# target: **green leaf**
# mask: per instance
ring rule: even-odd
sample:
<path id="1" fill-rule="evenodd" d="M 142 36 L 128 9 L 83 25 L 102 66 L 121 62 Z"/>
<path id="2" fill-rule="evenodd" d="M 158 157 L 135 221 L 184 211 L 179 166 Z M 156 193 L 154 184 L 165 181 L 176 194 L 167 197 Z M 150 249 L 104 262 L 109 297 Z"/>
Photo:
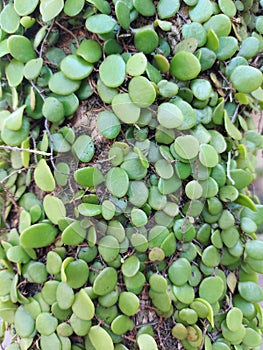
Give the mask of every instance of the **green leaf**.
<path id="1" fill-rule="evenodd" d="M 14 326 L 15 326 L 17 334 L 21 337 L 26 338 L 31 336 L 33 332 L 35 323 L 33 318 L 32 317 L 29 312 L 28 313 L 24 307 L 25 306 L 19 306 L 15 314 Z"/>
<path id="2" fill-rule="evenodd" d="M 63 10 L 64 4 L 64 0 L 41 0 L 40 5 L 40 12 L 42 16 L 43 21 L 46 22 L 50 21 L 54 18 L 59 15 L 59 13 Z"/>
<path id="3" fill-rule="evenodd" d="M 230 76 L 230 80 L 235 88 L 240 92 L 247 93 L 249 93 L 257 89 L 262 83 L 263 77 L 262 73 L 259 69 L 249 66 L 237 66 L 233 71 L 231 75 Z"/>
<path id="4" fill-rule="evenodd" d="M 261 288 L 257 283 L 249 281 L 245 281 L 247 282 L 239 282 L 238 285 L 238 290 L 242 298 L 249 302 L 256 303 L 261 302 L 263 299 L 263 292 Z"/>
<path id="5" fill-rule="evenodd" d="M 147 66 L 147 59 L 145 55 L 143 53 L 139 52 L 140 53 L 136 53 L 129 58 L 127 62 L 126 69 L 127 73 L 132 76 L 138 76 L 142 75 L 145 71 Z"/>
<path id="6" fill-rule="evenodd" d="M 191 135 L 184 135 L 186 136 L 181 136 L 177 137 L 174 143 L 174 148 L 177 154 L 181 157 L 185 159 L 192 159 L 196 157 L 198 155 L 199 151 L 199 143 L 197 139 Z"/>
<path id="7" fill-rule="evenodd" d="M 48 120 L 54 123 L 60 123 L 64 118 L 64 109 L 63 105 L 57 98 L 50 96 L 44 100 L 44 101 L 42 109 L 43 116 Z"/>
<path id="8" fill-rule="evenodd" d="M 18 30 L 20 22 L 20 18 L 18 14 L 15 10 L 14 5 L 13 3 L 8 3 L 3 9 L 0 14 L 0 25 L 2 30 L 9 34 L 14 33 Z"/>
<path id="9" fill-rule="evenodd" d="M 237 128 L 231 121 L 226 111 L 224 113 L 224 120 L 225 128 L 229 136 L 233 138 L 235 140 L 241 140 L 242 136 L 241 132 L 237 129 Z"/>
<path id="10" fill-rule="evenodd" d="M 32 59 L 34 59 L 36 56 L 33 46 L 31 42 L 27 37 L 20 35 L 13 35 L 8 38 L 8 39 L 7 43 L 10 54 L 17 60 L 22 62 L 25 63 Z"/>
<path id="11" fill-rule="evenodd" d="M 93 65 L 82 58 L 76 55 L 67 55 L 61 62 L 60 66 L 61 70 L 68 79 L 77 80 L 81 80 L 88 77 L 92 72 L 93 70 Z"/>
<path id="12" fill-rule="evenodd" d="M 38 248 L 45 247 L 51 244 L 55 239 L 57 235 L 57 230 L 53 225 L 46 223 L 39 223 L 33 225 L 29 227 L 23 231 L 20 237 L 20 241 L 23 246 L 27 248 Z"/>
<path id="13" fill-rule="evenodd" d="M 23 115 L 25 107 L 25 105 L 23 105 L 9 115 L 6 119 L 5 123 L 5 127 L 6 127 L 11 130 L 16 131 L 20 129 L 21 129 L 23 120 Z"/>
<path id="14" fill-rule="evenodd" d="M 92 326 L 89 331 L 88 336 L 95 350 L 100 350 L 105 349 L 110 350 L 114 350 L 114 347 L 113 342 L 111 337 L 106 330 L 104 330 L 101 326 L 95 325 L 97 326 Z"/>
<path id="15" fill-rule="evenodd" d="M 74 178 L 78 184 L 79 184 L 83 187 L 92 187 L 96 186 L 102 182 L 103 182 L 103 176 L 100 170 L 94 167 L 82 167 L 84 168 L 77 169 L 74 174 Z"/>
<path id="16" fill-rule="evenodd" d="M 140 114 L 141 109 L 131 101 L 130 97 L 128 93 L 120 93 L 116 95 L 115 95 L 112 100 L 112 108 L 117 117 L 123 122 L 127 124 L 134 124 L 139 120 Z"/>
<path id="17" fill-rule="evenodd" d="M 157 9 L 158 15 L 160 19 L 164 19 L 169 18 L 173 16 L 178 12 L 180 5 L 180 1 L 178 0 L 161 0 L 158 2 Z"/>
<path id="18" fill-rule="evenodd" d="M 68 78 L 64 75 L 62 71 L 60 71 L 52 75 L 48 82 L 49 89 L 53 92 L 59 95 L 68 95 L 76 91 L 80 87 L 80 83 L 82 83 L 78 80 L 73 80 Z"/>
<path id="19" fill-rule="evenodd" d="M 14 0 L 14 7 L 16 12 L 21 16 L 26 16 L 32 13 L 36 8 L 39 2 L 39 0 L 22 0 L 24 1 L 18 0 Z"/>
<path id="20" fill-rule="evenodd" d="M 152 0 L 144 0 L 143 2 L 139 0 L 133 0 L 133 4 L 135 8 L 142 16 L 149 17 L 154 16 L 155 12 L 155 7 Z"/>
<path id="21" fill-rule="evenodd" d="M 184 51 L 180 51 L 171 59 L 170 70 L 171 74 L 177 78 L 178 79 L 184 81 L 193 79 L 197 77 L 201 70 L 201 66 L 199 60 L 190 52 Z"/>
<path id="22" fill-rule="evenodd" d="M 151 335 L 147 334 L 140 334 L 137 339 L 138 347 L 139 345 L 139 350 L 158 350 L 157 344 L 156 343 L 154 339 Z"/>
<path id="23" fill-rule="evenodd" d="M 116 16 L 120 25 L 123 29 L 128 30 L 130 26 L 130 9 L 126 3 L 125 1 L 120 0 L 116 2 L 115 6 L 115 10 Z"/>
<path id="24" fill-rule="evenodd" d="M 39 333 L 47 336 L 50 335 L 55 332 L 58 322 L 57 318 L 56 318 L 49 313 L 47 312 L 41 312 L 36 319 L 36 329 Z"/>
<path id="25" fill-rule="evenodd" d="M 75 156 L 82 162 L 89 162 L 93 157 L 95 150 L 93 141 L 90 136 L 86 135 L 82 135 L 77 138 L 72 147 L 72 151 Z"/>
<path id="26" fill-rule="evenodd" d="M 75 295 L 75 299 L 72 306 L 72 309 L 75 315 L 82 320 L 91 320 L 94 316 L 95 312 L 95 308 L 93 303 L 89 296 L 84 289 L 82 289 Z"/>
<path id="27" fill-rule="evenodd" d="M 82 10 L 84 6 L 85 2 L 85 0 L 66 0 L 65 3 L 64 9 L 63 9 L 66 14 L 71 17 L 78 15 Z"/>
<path id="28" fill-rule="evenodd" d="M 43 202 L 43 206 L 46 214 L 49 220 L 53 223 L 57 225 L 59 219 L 65 217 L 66 215 L 66 209 L 63 202 L 58 198 L 54 196 L 50 195 L 46 195 L 44 198 Z"/>
<path id="29" fill-rule="evenodd" d="M 125 315 L 130 316 L 134 315 L 138 312 L 140 304 L 140 300 L 139 299 L 134 293 L 130 292 L 121 292 L 119 297 L 119 301 L 118 304 L 120 309 Z"/>
<path id="30" fill-rule="evenodd" d="M 127 174 L 125 170 L 121 169 L 122 168 L 112 167 L 108 172 L 106 176 L 106 185 L 111 194 L 119 198 L 123 197 L 127 192 L 128 191 L 129 183 L 129 179 Z"/>
<path id="31" fill-rule="evenodd" d="M 28 138 L 29 131 L 30 125 L 29 121 L 27 118 L 23 117 L 22 120 L 22 125 L 20 129 L 16 131 L 11 130 L 6 127 L 4 127 L 1 133 L 1 137 L 5 144 L 9 145 L 10 146 L 20 146 L 22 142 Z"/>
<path id="32" fill-rule="evenodd" d="M 24 74 L 25 78 L 29 80 L 33 80 L 37 78 L 39 75 L 41 71 L 43 64 L 43 59 L 41 58 L 36 58 L 38 59 L 34 59 L 27 62 L 24 68 Z"/>
<path id="33" fill-rule="evenodd" d="M 133 103 L 139 107 L 143 108 L 147 108 L 148 107 L 155 101 L 156 95 L 156 91 L 154 87 L 150 81 L 146 78 L 142 76 L 138 76 L 140 77 L 136 77 L 132 78 L 130 82 L 128 87 L 129 95 Z"/>
<path id="34" fill-rule="evenodd" d="M 140 28 L 135 31 L 134 40 L 134 44 L 137 50 L 142 52 L 146 54 L 149 54 L 156 49 L 159 43 L 159 38 L 157 34 L 154 29 L 150 26 L 146 26 Z"/>
<path id="35" fill-rule="evenodd" d="M 97 127 L 103 136 L 107 138 L 108 139 L 113 139 L 117 137 L 120 132 L 121 128 L 121 125 L 119 120 L 114 113 L 113 113 L 109 111 L 104 111 L 100 113 L 99 114 L 97 120 Z"/>
<path id="36" fill-rule="evenodd" d="M 37 165 L 34 172 L 34 179 L 36 183 L 37 186 L 42 190 L 47 192 L 51 192 L 54 191 L 56 186 L 54 178 L 52 173 L 45 159 L 41 159 Z"/>
<path id="37" fill-rule="evenodd" d="M 117 273 L 115 269 L 111 267 L 107 267 L 101 271 L 95 279 L 94 281 L 93 288 L 94 293 L 101 296 L 109 293 L 113 291 L 115 288 L 117 284 L 117 280 L 118 278 Z"/>
<path id="38" fill-rule="evenodd" d="M 213 146 L 206 144 L 201 144 L 200 146 L 199 159 L 202 165 L 206 166 L 204 167 L 209 167 L 211 168 L 217 165 L 219 161 L 218 153 L 217 152 Z"/>
<path id="39" fill-rule="evenodd" d="M 117 54 L 115 54 L 107 57 L 101 64 L 99 68 L 99 72 L 101 81 L 107 86 L 111 88 L 114 88 L 120 86 L 123 82 L 124 81 L 126 72 L 125 63 L 121 56 Z"/>
<path id="40" fill-rule="evenodd" d="M 99 61 L 102 55 L 102 50 L 100 45 L 97 41 L 90 39 L 88 40 L 84 39 L 81 43 L 76 52 L 76 54 L 80 56 L 88 62 L 93 63 Z"/>
<path id="41" fill-rule="evenodd" d="M 116 24 L 116 22 L 111 16 L 104 14 L 95 14 L 95 15 L 88 17 L 85 24 L 87 29 L 91 32 L 94 33 L 98 34 L 102 34 L 110 32 L 113 30 Z"/>
<path id="42" fill-rule="evenodd" d="M 212 277 L 205 277 L 202 281 L 199 287 L 199 294 L 200 298 L 204 299 L 210 303 L 212 304 L 218 301 L 221 296 L 222 296 L 224 289 L 224 283 L 222 279 L 218 276 L 213 276 L 215 277 L 210 276 Z"/>
<path id="43" fill-rule="evenodd" d="M 8 81 L 8 84 L 12 87 L 16 87 L 21 84 L 21 83 L 23 79 L 24 65 L 22 62 L 15 60 L 17 59 L 12 59 L 5 69 L 6 77 Z"/>
<path id="44" fill-rule="evenodd" d="M 183 122 L 184 121 L 184 117 L 181 111 L 177 106 L 172 103 L 168 102 L 163 102 L 165 103 L 161 103 L 158 107 L 157 118 L 159 123 L 164 127 L 168 129 L 178 128 Z"/>

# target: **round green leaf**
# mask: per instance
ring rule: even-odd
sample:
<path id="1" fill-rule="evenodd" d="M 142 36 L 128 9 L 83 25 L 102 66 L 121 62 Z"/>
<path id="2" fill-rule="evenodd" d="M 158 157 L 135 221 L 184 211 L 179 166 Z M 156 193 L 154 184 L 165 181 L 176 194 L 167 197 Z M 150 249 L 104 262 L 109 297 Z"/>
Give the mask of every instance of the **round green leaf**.
<path id="1" fill-rule="evenodd" d="M 22 62 L 25 63 L 32 59 L 34 59 L 36 55 L 31 42 L 29 39 L 24 36 L 20 35 L 13 35 L 8 38 L 8 39 L 7 43 L 10 54 L 17 60 Z"/>
<path id="2" fill-rule="evenodd" d="M 0 21 L 1 29 L 7 33 L 12 34 L 10 33 L 15 33 L 19 27 L 20 22 L 20 18 L 14 7 L 14 5 L 13 3 L 9 3 L 2 9 L 1 10 L 0 17 Z"/>
<path id="3" fill-rule="evenodd" d="M 167 0 L 161 0 L 158 2 L 157 9 L 158 15 L 160 19 L 164 19 L 172 17 L 178 12 L 180 6 L 180 2 L 177 0 L 171 0 L 173 1 Z"/>
<path id="4" fill-rule="evenodd" d="M 13 131 L 18 131 L 22 127 L 24 108 L 25 110 L 25 105 L 23 105 L 9 115 L 5 120 L 4 126 L 9 129 Z"/>
<path id="5" fill-rule="evenodd" d="M 178 259 L 172 263 L 168 270 L 168 274 L 169 278 L 173 284 L 179 286 L 183 285 L 188 281 L 190 277 L 192 272 L 191 270 L 191 266 L 189 262 L 186 258 L 180 258 Z"/>
<path id="6" fill-rule="evenodd" d="M 176 53 L 172 59 L 171 62 L 170 68 L 171 74 L 177 78 L 178 79 L 184 81 L 193 79 L 197 77 L 201 70 L 201 66 L 199 60 L 192 53 L 184 51 L 179 51 L 181 52 Z"/>
<path id="7" fill-rule="evenodd" d="M 100 170 L 94 167 L 88 166 L 90 167 L 84 167 L 76 170 L 74 174 L 74 177 L 75 181 L 83 187 L 92 187 L 96 186 L 102 182 L 103 182 L 103 176 Z"/>
<path id="8" fill-rule="evenodd" d="M 68 78 L 62 73 L 64 72 L 57 72 L 51 77 L 48 84 L 51 91 L 59 95 L 69 95 L 74 92 L 78 89 L 80 85 L 80 81 L 76 80 L 75 81 Z"/>
<path id="9" fill-rule="evenodd" d="M 76 52 L 77 55 L 82 57 L 82 58 L 88 62 L 93 63 L 99 61 L 102 55 L 102 50 L 100 45 L 97 41 L 90 39 L 86 40 L 85 38 L 81 43 Z"/>
<path id="10" fill-rule="evenodd" d="M 47 192 L 51 192 L 55 190 L 55 186 L 56 186 L 54 178 L 52 173 L 45 159 L 41 159 L 38 163 L 35 169 L 34 174 L 34 179 L 36 183 L 37 186 L 42 190 Z"/>
<path id="11" fill-rule="evenodd" d="M 125 63 L 121 56 L 117 54 L 115 54 L 107 57 L 102 63 L 99 68 L 99 70 L 100 78 L 105 85 L 111 88 L 114 88 L 120 86 L 123 82 L 125 78 L 125 69 L 126 71 Z"/>
<path id="12" fill-rule="evenodd" d="M 81 225 L 79 221 L 74 221 L 64 229 L 62 235 L 62 242 L 66 245 L 70 245 L 75 246 L 83 242 L 86 236 L 86 231 Z"/>
<path id="13" fill-rule="evenodd" d="M 184 135 L 186 136 L 181 136 L 177 137 L 174 143 L 174 148 L 177 154 L 181 157 L 185 159 L 189 159 L 189 160 L 194 158 L 198 155 L 199 151 L 199 143 L 197 139 L 194 136 L 190 135 Z"/>
<path id="14" fill-rule="evenodd" d="M 94 280 L 93 289 L 94 293 L 100 296 L 105 295 L 113 291 L 115 288 L 117 284 L 117 273 L 115 269 L 111 267 L 106 267 L 108 268 L 103 269 Z"/>
<path id="15" fill-rule="evenodd" d="M 88 31 L 98 34 L 102 34 L 110 32 L 115 28 L 116 22 L 111 16 L 104 14 L 95 14 L 95 15 L 88 17 L 85 24 Z"/>
<path id="16" fill-rule="evenodd" d="M 108 172 L 106 176 L 106 184 L 107 188 L 110 192 L 110 193 L 119 198 L 123 197 L 127 192 L 128 191 L 129 183 L 129 179 L 127 174 L 125 170 L 121 169 L 122 168 L 112 167 Z"/>
<path id="17" fill-rule="evenodd" d="M 129 197 L 129 202 L 138 207 L 142 207 L 146 202 L 148 197 L 149 191 L 147 187 L 143 181 L 131 181 L 129 185 L 128 195 Z"/>
<path id="18" fill-rule="evenodd" d="M 212 92 L 212 87 L 209 81 L 205 79 L 196 79 L 192 81 L 190 86 L 193 93 L 196 98 L 200 100 L 205 100 L 209 98 Z"/>
<path id="19" fill-rule="evenodd" d="M 72 305 L 74 301 L 74 292 L 72 288 L 66 283 L 62 282 L 60 282 L 57 288 L 56 293 L 56 297 L 58 305 L 62 310 L 66 310 L 70 308 Z"/>
<path id="20" fill-rule="evenodd" d="M 147 59 L 145 55 L 141 52 L 137 53 L 136 53 L 129 58 L 127 62 L 126 68 L 127 74 L 131 75 L 132 76 L 138 76 L 142 75 L 145 71 L 147 66 Z"/>
<path id="21" fill-rule="evenodd" d="M 85 2 L 85 0 L 66 0 L 65 3 L 63 10 L 67 15 L 72 17 L 78 15 L 82 10 L 84 6 Z"/>
<path id="22" fill-rule="evenodd" d="M 140 304 L 140 300 L 139 299 L 134 293 L 130 292 L 121 292 L 119 297 L 119 301 L 118 304 L 120 309 L 124 314 L 128 316 L 132 316 L 136 314 L 138 312 Z"/>
<path id="23" fill-rule="evenodd" d="M 113 113 L 109 111 L 104 111 L 100 113 L 99 114 L 97 120 L 97 126 L 99 130 L 103 136 L 109 139 L 112 139 L 117 137 L 121 129 L 121 125 L 119 120 L 114 113 Z"/>
<path id="24" fill-rule="evenodd" d="M 56 318 L 49 313 L 47 312 L 41 312 L 36 319 L 36 328 L 39 333 L 47 336 L 55 332 L 58 322 L 57 318 Z"/>
<path id="25" fill-rule="evenodd" d="M 59 123 L 63 120 L 64 116 L 64 109 L 63 105 L 59 100 L 54 97 L 47 97 L 44 102 L 42 109 L 43 116 L 50 121 L 54 123 Z"/>
<path id="26" fill-rule="evenodd" d="M 27 62 L 24 68 L 24 75 L 28 80 L 32 80 L 36 79 L 39 75 L 41 71 L 43 64 L 43 59 L 41 58 L 36 58 L 38 59 L 34 59 Z"/>
<path id="27" fill-rule="evenodd" d="M 130 9 L 127 3 L 126 2 L 121 0 L 122 1 L 117 1 L 115 5 L 115 10 L 116 16 L 120 25 L 123 29 L 128 30 L 130 26 Z"/>
<path id="28" fill-rule="evenodd" d="M 114 347 L 113 342 L 111 337 L 106 330 L 104 330 L 101 326 L 95 325 L 97 326 L 92 326 L 89 331 L 88 336 L 92 345 L 95 349 L 96 350 L 105 349 L 110 350 L 114 350 Z"/>
<path id="29" fill-rule="evenodd" d="M 203 279 L 199 287 L 199 296 L 207 301 L 212 304 L 218 301 L 222 295 L 224 290 L 224 283 L 222 279 L 220 277 L 216 276 L 212 277 L 211 275 L 211 277 L 207 277 Z"/>
<path id="30" fill-rule="evenodd" d="M 113 236 L 107 235 L 100 240 L 99 244 L 98 249 L 101 255 L 106 262 L 110 262 L 114 261 L 117 257 L 119 253 L 120 249 L 118 240 Z"/>
<path id="31" fill-rule="evenodd" d="M 82 320 L 91 320 L 94 316 L 95 312 L 95 308 L 93 303 L 89 296 L 86 292 L 85 289 L 81 289 L 75 296 L 74 302 L 73 302 L 72 306 L 72 310 L 76 316 Z"/>
<path id="32" fill-rule="evenodd" d="M 137 208 L 133 208 L 131 212 L 131 221 L 136 227 L 140 227 L 146 225 L 148 221 L 146 213 L 142 210 Z"/>
<path id="33" fill-rule="evenodd" d="M 65 217 L 66 215 L 66 210 L 63 202 L 58 198 L 51 195 L 46 195 L 44 198 L 43 205 L 45 212 L 48 218 L 52 223 L 57 224 L 59 219 Z"/>
<path id="34" fill-rule="evenodd" d="M 229 17 L 224 14 L 221 14 L 221 13 L 211 17 L 205 24 L 204 22 L 204 29 L 205 27 L 206 31 L 213 30 L 217 37 L 221 37 L 223 36 L 227 37 L 230 34 L 232 26 L 231 25 L 231 21 Z M 222 0 L 225 1 L 229 1 L 227 0 Z"/>
<path id="35" fill-rule="evenodd" d="M 93 141 L 90 136 L 86 135 L 82 135 L 78 137 L 72 146 L 72 151 L 75 156 L 82 162 L 89 162 L 93 157 L 95 152 L 94 145 Z"/>
<path id="36" fill-rule="evenodd" d="M 195 22 L 191 22 L 191 23 L 183 25 L 182 30 L 183 38 L 185 39 L 194 38 L 196 39 L 198 43 L 198 47 L 202 47 L 206 42 L 207 38 L 207 34 L 206 31 L 203 26 L 199 23 Z"/>
<path id="37" fill-rule="evenodd" d="M 217 151 L 215 150 L 213 146 L 206 144 L 202 144 L 200 145 L 200 149 L 199 158 L 201 163 L 206 167 L 213 167 L 217 165 L 219 160 Z"/>
<path id="38" fill-rule="evenodd" d="M 237 307 L 234 307 L 230 310 L 229 310 L 226 316 L 226 324 L 230 331 L 234 332 L 238 330 L 242 323 L 243 318 L 243 314 L 241 310 Z"/>
<path id="39" fill-rule="evenodd" d="M 17 59 L 12 59 L 5 69 L 6 77 L 8 81 L 8 83 L 11 87 L 15 87 L 19 85 L 20 85 L 23 79 L 24 68 L 24 64 L 22 62 L 15 60 Z"/>
<path id="40" fill-rule="evenodd" d="M 140 28 L 135 31 L 134 39 L 134 43 L 137 50 L 146 54 L 150 54 L 151 52 L 155 50 L 158 45 L 159 41 L 159 38 L 157 34 L 153 28 L 149 26 L 150 27 L 146 26 Z"/>
<path id="41" fill-rule="evenodd" d="M 117 117 L 123 122 L 127 124 L 135 124 L 138 120 L 140 116 L 140 108 L 132 102 L 130 98 L 128 93 L 120 93 L 115 96 L 112 101 L 112 108 Z"/>
<path id="42" fill-rule="evenodd" d="M 171 163 L 164 159 L 159 159 L 155 164 L 155 168 L 157 173 L 161 178 L 168 179 L 172 177 L 174 173 L 174 169 Z"/>
<path id="43" fill-rule="evenodd" d="M 175 105 L 171 103 L 167 102 L 166 102 L 159 105 L 157 114 L 157 118 L 160 124 L 164 127 L 168 129 L 176 128 L 180 126 L 183 123 L 184 117 L 180 109 Z"/>
<path id="44" fill-rule="evenodd" d="M 20 241 L 23 246 L 27 248 L 39 248 L 49 246 L 54 241 L 56 237 L 58 232 L 56 228 L 52 225 L 48 223 L 39 223 L 31 226 L 25 229 L 22 233 L 20 237 Z"/>
<path id="45" fill-rule="evenodd" d="M 67 55 L 61 62 L 60 66 L 61 70 L 68 79 L 76 80 L 80 80 L 85 78 L 89 76 L 92 73 L 93 69 L 93 65 L 82 58 L 76 55 Z"/>
<path id="46" fill-rule="evenodd" d="M 230 77 L 230 79 L 233 85 L 239 92 L 248 93 L 249 93 L 255 90 L 262 84 L 262 80 L 263 80 L 261 71 L 260 71 L 256 68 L 249 66 L 237 66 L 233 71 Z"/>
<path id="47" fill-rule="evenodd" d="M 19 306 L 15 314 L 14 323 L 15 328 L 17 333 L 20 337 L 26 338 L 31 336 L 34 330 L 35 322 L 31 315 L 30 314 L 24 307 L 25 306 Z"/>
<path id="48" fill-rule="evenodd" d="M 242 298 L 249 302 L 255 303 L 260 302 L 263 300 L 263 292 L 261 288 L 257 283 L 249 281 L 245 281 L 247 282 L 239 282 L 238 285 L 238 290 Z"/>
<path id="49" fill-rule="evenodd" d="M 124 334 L 129 331 L 131 331 L 134 327 L 134 323 L 128 316 L 124 315 L 120 315 L 116 317 L 111 324 L 111 328 L 114 334 L 120 335 Z M 116 348 L 114 349 L 116 350 Z"/>
<path id="50" fill-rule="evenodd" d="M 194 200 L 198 199 L 202 196 L 203 190 L 202 186 L 200 185 L 198 181 L 194 180 L 188 182 L 185 188 L 185 192 L 188 198 L 192 200 Z"/>
<path id="51" fill-rule="evenodd" d="M 151 335 L 147 334 L 140 334 L 137 339 L 138 347 L 139 345 L 139 350 L 158 350 L 157 344 L 156 343 L 154 339 Z"/>
<path id="52" fill-rule="evenodd" d="M 51 20 L 57 16 L 63 9 L 64 5 L 64 0 L 41 0 L 39 9 L 42 16 L 43 21 L 46 22 L 50 21 Z"/>
<path id="53" fill-rule="evenodd" d="M 155 100 L 156 96 L 156 92 L 154 87 L 150 81 L 146 78 L 142 76 L 138 77 L 136 77 L 132 78 L 129 84 L 128 91 L 129 91 L 129 95 L 133 103 L 135 103 L 138 107 L 145 108 L 150 106 Z"/>
<path id="54" fill-rule="evenodd" d="M 155 13 L 155 7 L 152 0 L 145 0 L 143 3 L 139 0 L 134 0 L 133 3 L 134 6 L 137 11 L 142 15 L 146 17 L 150 17 L 154 15 Z"/>
<path id="55" fill-rule="evenodd" d="M 202 261 L 206 266 L 211 267 L 215 267 L 219 265 L 221 257 L 220 256 L 218 249 L 212 245 L 211 245 L 207 247 L 206 247 L 203 252 L 202 255 Z"/>

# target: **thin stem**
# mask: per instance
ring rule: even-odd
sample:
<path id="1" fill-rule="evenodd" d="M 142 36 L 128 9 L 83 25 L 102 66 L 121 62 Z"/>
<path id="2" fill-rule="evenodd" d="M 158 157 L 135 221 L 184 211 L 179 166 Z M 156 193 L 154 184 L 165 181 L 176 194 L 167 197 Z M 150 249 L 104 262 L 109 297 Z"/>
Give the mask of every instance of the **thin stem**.
<path id="1" fill-rule="evenodd" d="M 50 156 L 53 154 L 33 149 L 24 148 L 13 146 L 7 146 L 1 145 L 0 148 L 1 149 L 13 151 L 20 151 L 34 154 L 46 156 Z"/>

